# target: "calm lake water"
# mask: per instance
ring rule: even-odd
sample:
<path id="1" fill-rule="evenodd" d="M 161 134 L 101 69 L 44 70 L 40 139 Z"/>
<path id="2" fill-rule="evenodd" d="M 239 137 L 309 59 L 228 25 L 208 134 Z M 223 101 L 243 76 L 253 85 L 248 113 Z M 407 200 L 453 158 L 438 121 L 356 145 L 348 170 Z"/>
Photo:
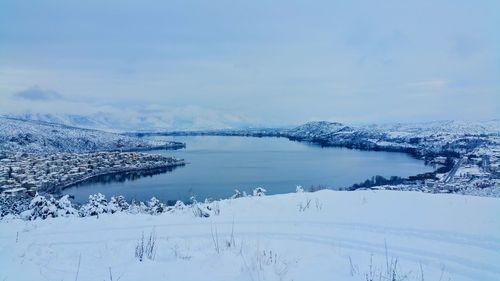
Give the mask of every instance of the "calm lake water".
<path id="1" fill-rule="evenodd" d="M 101 192 L 108 198 L 113 195 L 124 195 L 127 199 L 146 200 L 154 196 L 165 202 L 172 200 L 188 201 L 193 194 L 199 200 L 225 198 L 230 197 L 236 188 L 250 193 L 256 186 L 262 186 L 271 194 L 294 192 L 297 185 L 301 185 L 306 189 L 319 186 L 326 186 L 334 188 L 347 187 L 365 180 L 375 175 L 404 177 L 432 171 L 433 167 L 424 165 L 424 162 L 401 153 L 362 151 L 339 148 L 324 148 L 310 144 L 291 141 L 281 138 L 223 137 L 219 136 L 193 136 L 189 137 L 166 137 L 166 139 L 185 142 L 188 148 L 174 151 L 159 150 L 150 152 L 184 159 L 189 163 L 185 166 L 176 168 L 171 171 L 153 175 L 147 175 L 135 173 L 112 176 L 104 176 L 63 190 L 64 194 L 74 195 L 77 202 L 85 202 L 90 194 Z"/>

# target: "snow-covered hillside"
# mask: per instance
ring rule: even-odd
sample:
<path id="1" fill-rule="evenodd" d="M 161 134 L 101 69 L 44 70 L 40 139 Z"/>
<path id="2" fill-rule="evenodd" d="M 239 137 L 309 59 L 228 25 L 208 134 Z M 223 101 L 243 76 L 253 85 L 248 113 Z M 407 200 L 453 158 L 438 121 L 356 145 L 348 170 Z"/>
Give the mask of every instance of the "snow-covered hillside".
<path id="1" fill-rule="evenodd" d="M 424 123 L 372 125 L 356 126 L 349 126 L 338 123 L 322 122 L 311 122 L 282 133 L 294 139 L 316 142 L 327 145 L 345 146 L 354 148 L 404 151 L 420 155 L 427 155 L 449 153 L 455 153 L 460 154 L 469 152 L 484 144 L 500 145 L 500 120 L 493 120 L 486 122 L 471 122 L 445 121 Z"/>
<path id="2" fill-rule="evenodd" d="M 312 122 L 290 129 L 285 128 L 245 129 L 190 131 L 167 132 L 162 135 L 230 135 L 253 136 L 275 136 L 286 137 L 293 140 L 312 142 L 328 146 L 337 146 L 370 150 L 401 151 L 420 156 L 451 155 L 457 156 L 473 150 L 483 145 L 500 146 L 500 120 L 492 120 L 485 122 L 472 122 L 444 121 L 423 123 L 371 125 L 348 125 L 335 122 L 328 122 L 324 121 Z"/>
<path id="3" fill-rule="evenodd" d="M 179 206 L 171 211 L 157 215 L 119 213 L 82 218 L 74 217 L 31 221 L 11 220 L 0 221 L 0 280 L 250 280 L 483 280 L 500 280 L 500 199 L 446 194 L 428 194 L 417 192 L 371 191 L 344 192 L 324 190 L 318 192 L 242 198 L 209 203 L 211 217 L 197 217 L 194 206 Z M 152 249 L 152 255 L 148 259 L 148 249 Z M 146 250 L 139 261 L 141 250 Z"/>
<path id="4" fill-rule="evenodd" d="M 77 128 L 54 124 L 41 122 L 27 121 L 0 117 L 0 152 L 17 152 L 40 153 L 65 152 L 83 152 L 100 151 L 123 150 L 139 150 L 157 147 L 167 147 L 179 145 L 174 143 L 164 142 L 155 142 L 148 140 L 101 131 Z"/>

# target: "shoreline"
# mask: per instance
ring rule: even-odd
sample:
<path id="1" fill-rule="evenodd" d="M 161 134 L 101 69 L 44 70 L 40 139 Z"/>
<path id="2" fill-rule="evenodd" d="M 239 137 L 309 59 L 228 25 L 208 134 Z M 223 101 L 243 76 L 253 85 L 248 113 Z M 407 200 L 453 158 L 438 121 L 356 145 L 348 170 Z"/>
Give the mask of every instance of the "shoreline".
<path id="1" fill-rule="evenodd" d="M 469 190 L 476 189 L 480 191 L 486 188 L 498 188 L 499 181 L 493 169 L 489 166 L 483 167 L 484 163 L 488 165 L 493 162 L 486 158 L 493 157 L 495 160 L 495 155 L 483 155 L 477 151 L 483 147 L 494 148 L 494 141 L 482 142 L 475 143 L 475 146 L 463 148 L 448 145 L 433 147 L 424 143 L 414 144 L 411 138 L 406 141 L 393 139 L 389 142 L 379 144 L 366 135 L 361 135 L 358 139 L 338 137 L 332 139 L 330 135 L 319 136 L 299 135 L 284 130 L 267 128 L 269 129 L 249 130 L 245 131 L 239 130 L 217 131 L 181 131 L 137 134 L 138 137 L 157 136 L 217 136 L 224 137 L 285 138 L 289 140 L 324 147 L 352 149 L 361 151 L 390 152 L 403 153 L 413 158 L 425 161 L 426 165 L 434 166 L 434 170 L 430 172 L 417 174 L 403 178 L 398 177 L 382 178 L 383 182 L 365 183 L 371 179 L 369 177 L 365 182 L 355 183 L 341 189 L 352 190 L 382 186 L 389 186 L 400 187 L 401 185 L 410 186 L 412 190 L 417 188 L 423 191 L 428 189 L 455 192 L 465 189 Z M 487 173 L 478 174 L 456 173 L 460 169 L 468 170 L 470 166 L 478 169 L 486 169 Z M 467 139 L 470 135 L 456 136 L 456 140 Z M 485 136 L 476 136 L 480 138 Z"/>
<path id="2" fill-rule="evenodd" d="M 205 132 L 195 131 L 191 132 L 173 131 L 175 132 L 155 133 L 128 133 L 129 136 L 135 136 L 140 138 L 156 136 L 161 136 L 165 137 L 170 136 L 174 137 L 177 136 L 183 136 L 187 137 L 192 136 L 211 136 L 234 137 L 272 138 L 285 138 L 291 141 L 306 143 L 316 145 L 322 147 L 330 147 L 343 148 L 364 151 L 372 151 L 393 152 L 404 153 L 417 159 L 422 160 L 426 160 L 425 157 L 435 157 L 448 155 L 448 156 L 457 158 L 462 156 L 454 151 L 443 151 L 439 153 L 420 153 L 416 147 L 394 146 L 383 146 L 371 143 L 364 145 L 349 143 L 350 142 L 342 143 L 332 143 L 327 140 L 317 138 L 309 139 L 305 137 L 298 137 L 282 132 L 266 132 L 262 133 L 244 132 Z"/>
<path id="3" fill-rule="evenodd" d="M 141 147 L 129 148 L 117 150 L 111 150 L 108 152 L 142 152 L 156 150 L 176 150 L 186 148 L 186 143 L 178 142 L 173 142 L 162 145 L 147 147 Z"/>
<path id="4" fill-rule="evenodd" d="M 137 152 L 98 152 L 94 153 L 66 153 L 41 155 L 33 154 L 31 155 L 19 154 L 10 158 L 1 159 L 0 172 L 0 190 L 2 190 L 2 194 L 11 195 L 24 194 L 29 195 L 33 195 L 38 192 L 42 192 L 55 194 L 64 189 L 100 176 L 115 174 L 134 172 L 143 172 L 159 170 L 165 170 L 179 166 L 184 166 L 186 163 L 184 159 L 177 159 L 173 157 L 167 157 L 157 154 L 152 154 Z"/>
<path id="5" fill-rule="evenodd" d="M 89 180 L 102 176 L 111 175 L 123 174 L 133 172 L 151 171 L 155 171 L 177 167 L 184 166 L 187 164 L 183 159 L 179 159 L 177 163 L 169 163 L 165 165 L 153 165 L 149 167 L 129 168 L 122 168 L 114 169 L 107 171 L 86 176 L 80 179 L 76 179 L 68 183 L 61 184 L 50 187 L 47 188 L 51 189 L 58 190 L 63 190 L 82 183 Z M 42 190 L 43 192 L 54 193 L 53 191 Z"/>
<path id="6" fill-rule="evenodd" d="M 396 153 L 403 153 L 415 159 L 425 161 L 426 163 L 431 163 L 434 158 L 454 153 L 445 151 L 445 152 L 438 154 L 422 154 L 418 152 L 417 148 L 413 147 L 408 147 L 398 146 L 392 147 L 382 146 L 375 144 L 372 146 L 360 146 L 348 143 L 344 143 L 340 144 L 332 143 L 318 139 L 309 140 L 305 138 L 296 137 L 280 132 L 259 133 L 243 132 L 234 132 L 230 133 L 226 132 L 191 132 L 187 131 L 185 132 L 148 133 L 137 133 L 136 137 L 161 136 L 174 136 L 185 137 L 208 136 L 231 137 L 265 138 L 285 138 L 289 141 L 310 144 L 315 146 L 319 146 L 323 148 L 342 148 L 351 150 Z M 463 157 L 463 155 L 457 153 L 456 155 L 450 155 L 445 157 L 459 158 Z M 438 168 L 431 172 L 425 174 L 431 173 L 435 175 L 439 168 Z M 424 174 L 418 174 L 410 177 L 417 177 Z M 129 133 L 129 135 L 133 135 L 135 133 Z"/>

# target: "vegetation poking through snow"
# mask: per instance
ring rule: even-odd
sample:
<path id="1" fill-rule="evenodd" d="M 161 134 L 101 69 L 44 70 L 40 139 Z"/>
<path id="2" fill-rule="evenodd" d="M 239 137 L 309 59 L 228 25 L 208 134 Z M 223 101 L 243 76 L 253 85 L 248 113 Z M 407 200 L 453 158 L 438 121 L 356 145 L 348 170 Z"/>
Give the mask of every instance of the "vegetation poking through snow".
<path id="1" fill-rule="evenodd" d="M 150 260 L 154 260 L 157 252 L 157 239 L 155 229 L 153 229 L 148 236 L 149 237 L 145 240 L 144 234 L 143 232 L 141 238 L 138 242 L 135 249 L 135 257 L 141 262 L 146 258 Z"/>

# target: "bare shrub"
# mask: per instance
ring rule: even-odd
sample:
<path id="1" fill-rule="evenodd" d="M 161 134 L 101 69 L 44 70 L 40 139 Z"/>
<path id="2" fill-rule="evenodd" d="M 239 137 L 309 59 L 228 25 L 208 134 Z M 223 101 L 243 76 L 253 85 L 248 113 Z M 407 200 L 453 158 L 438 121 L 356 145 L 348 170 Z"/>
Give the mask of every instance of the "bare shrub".
<path id="1" fill-rule="evenodd" d="M 138 242 L 135 249 L 135 257 L 139 259 L 142 262 L 146 256 L 147 259 L 154 260 L 157 250 L 156 233 L 154 229 L 150 232 L 150 233 L 146 241 L 143 232 L 141 238 Z"/>
<path id="2" fill-rule="evenodd" d="M 221 250 L 219 240 L 217 228 L 216 224 L 215 226 L 215 230 L 214 232 L 214 228 L 211 224 L 211 236 L 214 247 L 215 250 L 217 254 L 220 254 Z"/>
<path id="3" fill-rule="evenodd" d="M 310 208 L 311 201 L 312 200 L 307 198 L 306 201 L 307 202 L 300 202 L 298 206 L 299 210 L 299 212 L 303 212 L 308 209 Z"/>
<path id="4" fill-rule="evenodd" d="M 172 249 L 174 253 L 174 256 L 178 259 L 186 260 L 190 260 L 192 257 L 186 250 L 182 250 L 179 246 L 178 244 L 175 244 Z"/>
<path id="5" fill-rule="evenodd" d="M 257 249 L 252 256 L 246 258 L 243 252 L 240 253 L 243 263 L 244 269 L 250 276 L 250 280 L 283 280 L 287 274 L 289 269 L 289 263 L 281 258 L 277 253 L 271 250 L 267 251 L 268 250 L 261 251 Z"/>
<path id="6" fill-rule="evenodd" d="M 315 205 L 317 210 L 322 210 L 323 206 L 323 205 L 319 199 L 317 197 L 315 200 Z"/>
<path id="7" fill-rule="evenodd" d="M 411 279 L 415 279 L 419 277 L 421 281 L 424 281 L 424 275 L 422 266 L 420 264 L 420 269 L 419 276 L 412 274 L 412 271 L 402 272 L 399 266 L 399 261 L 397 257 L 389 257 L 386 247 L 385 265 L 379 266 L 374 265 L 373 260 L 373 253 L 370 257 L 370 261 L 367 269 L 362 273 L 357 264 L 354 263 L 350 256 L 348 257 L 350 276 L 356 276 L 361 275 L 364 281 L 402 281 Z"/>
<path id="8" fill-rule="evenodd" d="M 192 206 L 193 215 L 196 217 L 206 218 L 211 216 L 210 215 L 210 214 L 202 209 L 202 207 L 197 203 L 193 203 Z"/>

